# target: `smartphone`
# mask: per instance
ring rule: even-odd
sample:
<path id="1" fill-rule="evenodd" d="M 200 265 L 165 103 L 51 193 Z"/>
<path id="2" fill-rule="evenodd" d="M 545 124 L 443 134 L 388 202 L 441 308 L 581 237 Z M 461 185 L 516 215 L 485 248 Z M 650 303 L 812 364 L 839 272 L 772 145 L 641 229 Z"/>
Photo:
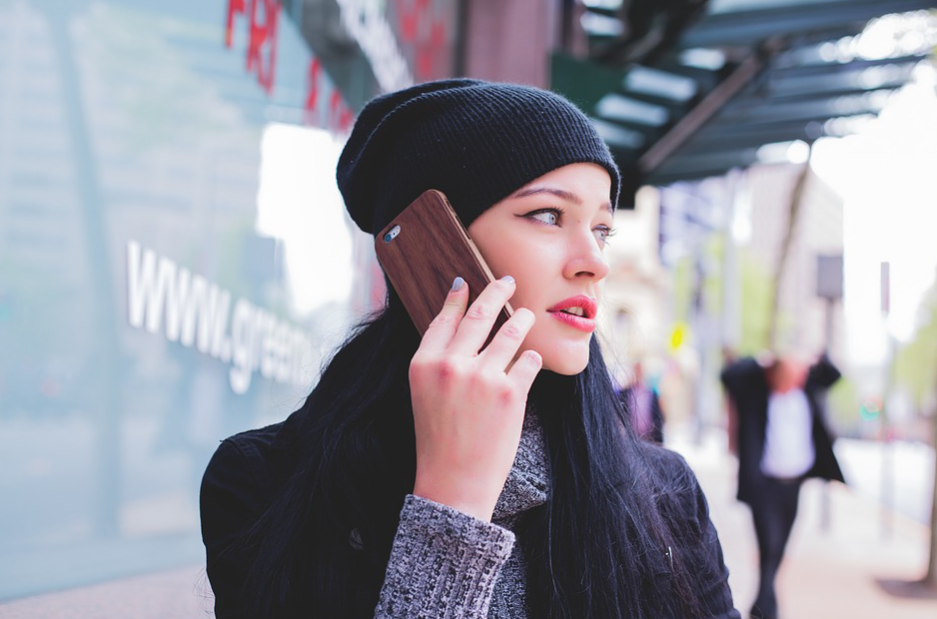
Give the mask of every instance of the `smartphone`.
<path id="1" fill-rule="evenodd" d="M 375 249 L 378 260 L 404 304 L 419 333 L 423 335 L 433 319 L 440 311 L 456 277 L 462 277 L 469 286 L 469 306 L 494 278 L 491 271 L 445 196 L 438 190 L 427 190 L 382 230 L 375 240 Z M 508 303 L 500 312 L 492 331 L 493 335 L 514 312 Z"/>

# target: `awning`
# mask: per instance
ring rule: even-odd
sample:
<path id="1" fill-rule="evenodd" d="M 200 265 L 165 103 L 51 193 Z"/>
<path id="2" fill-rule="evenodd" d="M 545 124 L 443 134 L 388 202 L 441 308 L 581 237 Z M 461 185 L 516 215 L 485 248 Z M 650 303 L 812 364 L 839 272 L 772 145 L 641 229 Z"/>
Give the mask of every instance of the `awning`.
<path id="1" fill-rule="evenodd" d="M 676 181 L 719 175 L 763 161 L 780 149 L 763 146 L 799 141 L 808 144 L 821 137 L 848 135 L 882 110 L 891 94 L 910 80 L 915 69 L 932 51 L 937 41 L 936 0 L 694 0 L 589 0 L 581 23 L 589 35 L 589 53 L 587 59 L 559 53 L 553 57 L 552 88 L 570 97 L 585 109 L 611 147 L 626 177 L 621 205 L 627 206 L 640 184 L 664 185 Z"/>

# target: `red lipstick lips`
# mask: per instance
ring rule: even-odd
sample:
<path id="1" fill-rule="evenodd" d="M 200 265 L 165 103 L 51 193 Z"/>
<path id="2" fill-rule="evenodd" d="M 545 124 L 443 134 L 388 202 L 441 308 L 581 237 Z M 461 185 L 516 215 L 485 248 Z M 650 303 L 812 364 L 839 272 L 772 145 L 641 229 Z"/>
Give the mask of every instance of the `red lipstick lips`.
<path id="1" fill-rule="evenodd" d="M 572 327 L 587 333 L 592 333 L 596 329 L 595 318 L 597 311 L 597 305 L 595 300 L 585 295 L 577 295 L 560 302 L 548 309 L 549 313 L 559 320 Z"/>

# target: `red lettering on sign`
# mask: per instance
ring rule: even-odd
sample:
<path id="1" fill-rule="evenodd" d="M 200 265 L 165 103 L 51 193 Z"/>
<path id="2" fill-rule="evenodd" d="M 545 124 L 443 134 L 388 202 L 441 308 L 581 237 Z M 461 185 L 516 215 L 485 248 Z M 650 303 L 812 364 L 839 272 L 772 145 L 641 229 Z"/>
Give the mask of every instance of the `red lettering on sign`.
<path id="1" fill-rule="evenodd" d="M 334 133 L 344 134 L 350 130 L 354 120 L 354 114 L 347 106 L 340 92 L 331 84 L 327 81 L 320 60 L 314 57 L 309 62 L 306 99 L 304 105 L 304 124 L 315 126 L 321 126 Z M 320 101 L 326 102 L 325 119 L 324 123 L 320 119 L 318 108 Z M 331 90 L 326 99 L 325 93 Z"/>
<path id="2" fill-rule="evenodd" d="M 443 19 L 435 19 L 431 13 L 430 0 L 413 0 L 407 7 L 407 0 L 398 0 L 397 5 L 399 18 L 398 25 L 401 40 L 411 46 L 413 50 L 415 74 L 418 79 L 429 79 L 434 77 L 434 63 L 444 49 L 446 42 L 446 26 Z"/>
<path id="3" fill-rule="evenodd" d="M 340 93 L 336 90 L 333 91 L 330 98 L 329 105 L 330 118 L 337 119 L 342 106 L 342 101 Z"/>
<path id="4" fill-rule="evenodd" d="M 269 94 L 273 91 L 277 41 L 277 27 L 280 5 L 276 0 L 250 0 L 251 4 L 249 12 L 250 21 L 247 57 L 247 68 L 249 72 L 256 71 L 259 82 Z M 259 22 L 257 15 L 257 9 L 259 5 L 263 5 L 264 22 Z M 266 64 L 263 57 L 266 50 Z"/>
<path id="5" fill-rule="evenodd" d="M 418 24 L 419 16 L 426 11 L 426 0 L 415 0 L 413 7 L 408 11 L 400 10 L 399 29 L 402 39 L 408 42 L 415 42 L 418 32 Z"/>
<path id="6" fill-rule="evenodd" d="M 231 47 L 233 42 L 233 25 L 235 14 L 241 13 L 244 14 L 245 10 L 244 0 L 229 0 L 226 20 L 225 39 L 225 47 Z"/>
<path id="7" fill-rule="evenodd" d="M 442 22 L 436 21 L 431 25 L 429 41 L 422 47 L 418 48 L 417 59 L 417 71 L 421 76 L 430 77 L 432 74 L 434 60 L 437 56 L 438 51 L 442 49 L 445 44 L 446 38 L 446 33 L 445 26 Z"/>
<path id="8" fill-rule="evenodd" d="M 233 44 L 234 19 L 237 15 L 242 14 L 248 19 L 248 42 L 246 56 L 246 68 L 249 73 L 256 73 L 258 82 L 269 94 L 273 92 L 276 61 L 277 37 L 277 25 L 281 6 L 278 0 L 229 0 L 226 20 L 225 45 L 230 48 Z M 262 8 L 262 22 L 259 18 L 258 8 Z"/>
<path id="9" fill-rule="evenodd" d="M 340 115 L 338 123 L 338 129 L 340 133 L 345 134 L 349 133 L 351 131 L 355 117 L 353 112 L 345 106 Z"/>
<path id="10" fill-rule="evenodd" d="M 305 113 L 304 115 L 306 124 L 313 124 L 313 117 L 318 99 L 319 89 L 319 83 L 321 71 L 321 64 L 318 58 L 313 57 L 309 64 L 307 88 L 307 97 L 304 107 Z"/>
<path id="11" fill-rule="evenodd" d="M 334 89 L 330 99 L 329 112 L 330 124 L 333 131 L 340 133 L 347 132 L 350 128 L 354 118 L 353 114 L 346 106 L 339 91 Z"/>
<path id="12" fill-rule="evenodd" d="M 242 15 L 247 21 L 246 69 L 250 73 L 255 73 L 259 83 L 269 95 L 273 92 L 276 60 L 278 21 L 282 6 L 279 0 L 228 0 L 225 31 L 225 47 L 233 47 L 235 18 Z M 323 126 L 333 132 L 346 133 L 350 130 L 354 120 L 354 114 L 345 103 L 339 91 L 327 80 L 320 60 L 313 56 L 308 65 L 306 98 L 304 102 L 304 122 L 309 125 Z M 324 111 L 325 122 L 321 122 L 317 109 L 321 102 L 327 107 Z M 325 97 L 330 90 L 327 101 Z"/>

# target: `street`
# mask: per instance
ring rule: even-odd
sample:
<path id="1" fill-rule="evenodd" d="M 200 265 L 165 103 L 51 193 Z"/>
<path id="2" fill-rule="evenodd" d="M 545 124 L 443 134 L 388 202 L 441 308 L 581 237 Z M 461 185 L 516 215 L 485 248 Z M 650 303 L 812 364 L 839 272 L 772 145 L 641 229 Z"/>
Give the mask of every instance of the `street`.
<path id="1" fill-rule="evenodd" d="M 937 594 L 928 599 L 911 599 L 888 594 L 886 588 L 921 579 L 926 572 L 929 529 L 925 523 L 907 514 L 919 513 L 921 504 L 929 506 L 934 462 L 910 447 L 894 462 L 915 462 L 914 470 L 895 467 L 901 478 L 902 510 L 882 510 L 876 494 L 881 477 L 874 474 L 876 445 L 858 441 L 838 441 L 836 451 L 849 481 L 856 475 L 863 481 L 849 486 L 810 481 L 802 487 L 799 513 L 777 581 L 782 619 L 827 619 L 834 616 L 855 619 L 934 619 L 937 615 Z M 711 514 L 722 541 L 736 606 L 745 616 L 757 591 L 757 550 L 749 509 L 735 499 L 736 460 L 725 449 L 724 435 L 715 431 L 707 433 L 699 445 L 689 440 L 690 434 L 671 429 L 667 446 L 682 454 L 694 469 L 709 499 Z M 824 502 L 828 505 L 828 526 L 824 526 Z M 929 470 L 916 465 L 919 461 L 929 462 Z M 912 484 L 924 490 L 909 490 Z"/>

